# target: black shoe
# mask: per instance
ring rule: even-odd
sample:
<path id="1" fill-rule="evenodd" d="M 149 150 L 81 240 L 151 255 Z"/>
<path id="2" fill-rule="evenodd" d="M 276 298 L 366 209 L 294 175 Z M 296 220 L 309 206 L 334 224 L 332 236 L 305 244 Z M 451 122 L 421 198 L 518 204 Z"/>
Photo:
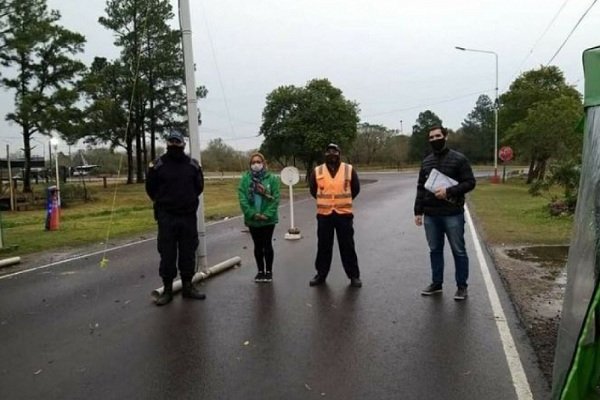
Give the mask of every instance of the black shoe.
<path id="1" fill-rule="evenodd" d="M 200 300 L 204 300 L 206 297 L 206 295 L 198 291 L 198 289 L 194 287 L 194 286 L 191 281 L 187 282 L 183 282 L 182 295 L 183 298 L 193 299 Z"/>
<path id="2" fill-rule="evenodd" d="M 461 301 L 466 299 L 468 295 L 468 292 L 467 287 L 458 287 L 456 292 L 454 296 L 454 300 Z"/>
<path id="3" fill-rule="evenodd" d="M 353 287 L 358 288 L 362 287 L 362 282 L 360 278 L 351 278 L 350 281 L 350 286 Z"/>
<path id="4" fill-rule="evenodd" d="M 272 271 L 267 271 L 264 275 L 264 282 L 272 282 L 273 280 L 273 275 Z"/>
<path id="5" fill-rule="evenodd" d="M 256 276 L 255 275 L 254 281 L 258 283 L 263 282 L 265 282 L 265 272 L 261 271 L 259 271 Z"/>
<path id="6" fill-rule="evenodd" d="M 155 304 L 158 306 L 162 306 L 167 304 L 171 302 L 173 298 L 173 296 L 172 291 L 166 291 L 166 290 L 155 300 Z"/>
<path id="7" fill-rule="evenodd" d="M 317 274 L 310 280 L 309 285 L 310 286 L 316 286 L 324 284 L 326 280 L 326 278 L 318 274 Z"/>
<path id="8" fill-rule="evenodd" d="M 172 287 L 172 282 L 163 282 L 164 284 L 163 293 L 155 300 L 155 304 L 158 306 L 162 306 L 167 304 L 171 302 L 173 298 Z"/>
<path id="9" fill-rule="evenodd" d="M 441 293 L 442 291 L 442 284 L 437 284 L 433 283 L 431 284 L 421 291 L 422 296 L 430 296 L 437 293 Z"/>

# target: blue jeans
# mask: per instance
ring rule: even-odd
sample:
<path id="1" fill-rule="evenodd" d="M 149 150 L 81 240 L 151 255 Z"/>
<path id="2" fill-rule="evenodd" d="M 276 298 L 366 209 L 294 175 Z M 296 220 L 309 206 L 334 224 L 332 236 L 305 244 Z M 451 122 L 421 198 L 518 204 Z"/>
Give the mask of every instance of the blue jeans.
<path id="1" fill-rule="evenodd" d="M 466 287 L 468 278 L 468 266 L 469 262 L 465 247 L 464 232 L 464 227 L 465 221 L 464 214 L 448 216 L 424 216 L 424 224 L 426 236 L 430 250 L 430 257 L 432 273 L 432 282 L 435 284 L 442 284 L 444 276 L 444 234 L 448 238 L 451 248 L 455 264 L 455 276 L 457 287 Z"/>

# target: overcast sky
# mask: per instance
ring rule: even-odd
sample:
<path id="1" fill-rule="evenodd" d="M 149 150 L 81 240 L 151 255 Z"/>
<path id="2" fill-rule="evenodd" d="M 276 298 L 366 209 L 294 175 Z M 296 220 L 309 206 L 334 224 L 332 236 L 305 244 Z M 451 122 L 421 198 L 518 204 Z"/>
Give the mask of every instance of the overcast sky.
<path id="1" fill-rule="evenodd" d="M 199 135 L 203 148 L 210 139 L 220 137 L 235 149 L 244 150 L 259 147 L 261 139 L 257 137 L 266 95 L 280 85 L 304 85 L 313 78 L 327 78 L 350 99 L 359 103 L 361 121 L 386 126 L 410 134 L 419 112 L 430 109 L 439 116 L 447 127 L 457 130 L 481 93 L 494 97 L 495 70 L 494 55 L 459 51 L 454 46 L 494 51 L 499 55 L 499 89 L 502 94 L 520 72 L 547 64 L 593 0 L 481 0 L 422 0 L 418 1 L 382 0 L 190 0 L 197 83 L 207 86 L 210 95 L 199 103 L 203 119 Z M 62 14 L 61 25 L 85 35 L 87 41 L 83 60 L 89 65 L 94 56 L 114 58 L 118 55 L 111 33 L 98 24 L 98 17 L 104 14 L 105 0 L 48 0 L 49 6 Z M 583 90 L 582 50 L 600 45 L 600 5 L 596 4 L 552 63 L 563 69 L 568 82 Z M 0 124 L 0 139 L 22 148 L 18 127 L 9 125 L 2 120 Z M 3 116 L 12 109 L 12 93 L 0 92 L 0 112 Z M 177 0 L 172 0 L 174 10 L 177 15 Z M 33 152 L 42 155 L 41 147 Z"/>

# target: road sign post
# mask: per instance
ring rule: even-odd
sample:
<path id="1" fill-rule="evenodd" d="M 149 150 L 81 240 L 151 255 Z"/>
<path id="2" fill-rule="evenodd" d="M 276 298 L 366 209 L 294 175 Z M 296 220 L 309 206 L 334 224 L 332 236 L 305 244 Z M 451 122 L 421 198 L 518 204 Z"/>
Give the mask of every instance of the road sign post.
<path id="1" fill-rule="evenodd" d="M 514 155 L 512 148 L 508 146 L 504 146 L 499 150 L 498 155 L 500 159 L 501 159 L 503 163 L 503 167 L 502 182 L 505 183 L 506 179 L 506 163 L 512 160 Z"/>
<path id="2" fill-rule="evenodd" d="M 301 234 L 299 229 L 295 226 L 294 219 L 294 215 L 293 186 L 299 182 L 299 172 L 297 168 L 292 166 L 289 166 L 284 168 L 281 172 L 280 176 L 283 183 L 289 187 L 290 209 L 290 227 L 284 237 L 288 240 L 297 240 L 301 238 Z"/>

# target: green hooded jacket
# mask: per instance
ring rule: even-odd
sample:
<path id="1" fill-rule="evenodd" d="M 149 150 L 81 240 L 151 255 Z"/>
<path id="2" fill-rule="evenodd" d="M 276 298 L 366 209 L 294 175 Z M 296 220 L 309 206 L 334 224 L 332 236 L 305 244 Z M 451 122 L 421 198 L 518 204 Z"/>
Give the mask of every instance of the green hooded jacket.
<path id="1" fill-rule="evenodd" d="M 280 187 L 279 178 L 267 170 L 263 178 L 262 183 L 265 188 L 265 192 L 266 196 L 262 196 L 259 208 L 258 210 L 256 206 L 250 199 L 251 172 L 247 171 L 242 176 L 238 189 L 238 196 L 241 210 L 243 214 L 245 224 L 250 227 L 261 227 L 278 223 L 278 212 L 280 196 Z M 259 220 L 255 219 L 255 214 L 261 214 L 268 218 L 265 220 Z"/>

